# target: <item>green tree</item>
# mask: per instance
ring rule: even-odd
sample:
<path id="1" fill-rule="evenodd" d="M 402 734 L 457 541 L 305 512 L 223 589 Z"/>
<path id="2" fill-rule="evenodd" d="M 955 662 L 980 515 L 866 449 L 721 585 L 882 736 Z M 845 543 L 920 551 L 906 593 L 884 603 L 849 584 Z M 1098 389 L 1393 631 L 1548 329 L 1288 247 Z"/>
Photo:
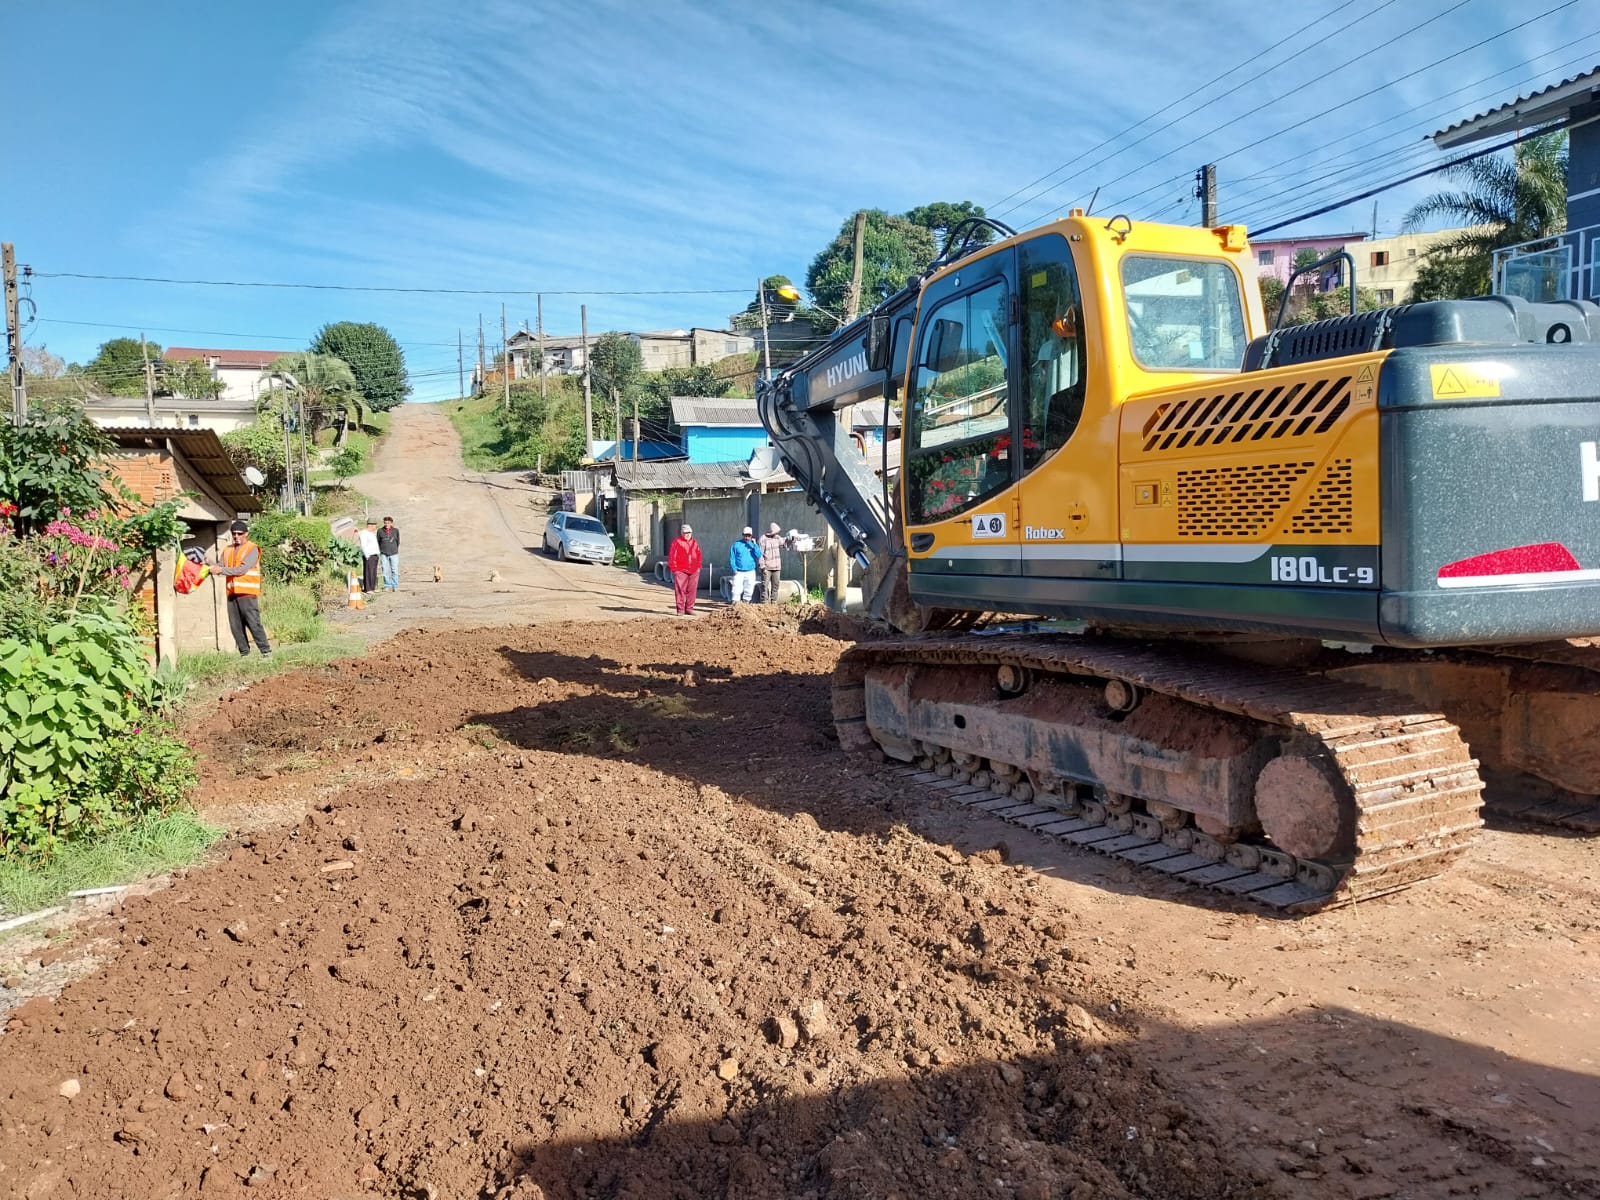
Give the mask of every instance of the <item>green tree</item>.
<path id="1" fill-rule="evenodd" d="M 292 424 L 303 406 L 310 434 L 335 424 L 339 425 L 341 438 L 351 419 L 360 420 L 363 398 L 352 370 L 343 360 L 333 355 L 310 352 L 294 352 L 282 355 L 273 361 L 266 374 L 279 377 L 284 386 L 264 392 L 260 405 L 275 409 L 281 420 L 288 419 Z"/>
<path id="2" fill-rule="evenodd" d="M 868 210 L 863 239 L 863 264 L 859 311 L 864 312 L 900 290 L 912 276 L 926 267 L 938 253 L 932 228 L 878 209 Z M 807 290 L 819 306 L 841 322 L 847 315 L 854 257 L 854 215 L 844 222 L 838 235 L 814 258 L 807 271 Z"/>
<path id="3" fill-rule="evenodd" d="M 1296 290 L 1285 311 L 1284 326 L 1292 326 L 1349 314 L 1348 288 L 1340 287 L 1329 291 Z M 1272 275 L 1263 274 L 1259 279 L 1264 316 L 1269 325 L 1276 321 L 1285 290 L 1284 283 Z M 1374 311 L 1382 306 L 1374 289 L 1357 287 L 1357 312 Z"/>
<path id="4" fill-rule="evenodd" d="M 1301 248 L 1294 256 L 1292 263 L 1292 270 L 1300 270 L 1310 266 L 1319 260 L 1321 256 L 1316 250 L 1309 248 Z"/>
<path id="5" fill-rule="evenodd" d="M 193 399 L 215 399 L 222 393 L 223 385 L 202 359 L 186 359 L 164 364 L 160 379 L 162 391 L 178 396 Z"/>
<path id="6" fill-rule="evenodd" d="M 1466 228 L 1429 251 L 1414 290 L 1415 299 L 1460 298 L 1488 294 L 1492 287 L 1492 254 L 1497 249 L 1561 233 L 1566 227 L 1567 134 L 1560 131 L 1533 138 L 1514 147 L 1509 157 L 1503 154 L 1472 160 L 1447 170 L 1445 177 L 1462 185 L 1462 190 L 1434 193 L 1408 211 L 1401 226 L 1405 232 L 1415 232 L 1440 220 Z"/>
<path id="7" fill-rule="evenodd" d="M 360 473 L 364 464 L 362 454 L 353 447 L 348 446 L 339 450 L 331 456 L 328 464 L 336 476 L 339 486 L 343 487 L 347 479 L 353 475 Z"/>
<path id="8" fill-rule="evenodd" d="M 145 372 L 144 364 L 146 352 L 151 363 L 157 363 L 161 354 L 161 347 L 153 342 L 146 342 L 142 353 L 139 339 L 124 337 L 109 340 L 100 346 L 95 356 L 85 368 L 85 374 L 104 391 L 121 396 L 143 396 L 145 391 Z"/>
<path id="9" fill-rule="evenodd" d="M 961 221 L 973 217 L 982 217 L 986 215 L 983 207 L 968 201 L 955 202 L 936 202 L 916 207 L 908 211 L 904 216 L 912 223 L 930 229 L 938 240 L 939 246 L 942 251 L 951 229 Z M 974 235 L 974 244 L 986 246 L 993 238 L 992 230 L 981 227 Z"/>
<path id="10" fill-rule="evenodd" d="M 271 491 L 281 490 L 286 482 L 283 427 L 278 413 L 267 413 L 250 425 L 223 435 L 222 443 L 232 462 L 241 472 L 248 467 L 254 467 L 265 476 L 264 487 Z"/>
<path id="11" fill-rule="evenodd" d="M 767 296 L 766 317 L 769 323 L 792 320 L 804 307 L 798 296 L 798 290 L 787 275 L 775 274 L 762 279 L 761 288 Z M 744 310 L 731 316 L 730 323 L 733 328 L 743 330 L 760 329 L 762 321 L 761 293 L 759 291 Z M 789 299 L 788 294 L 792 289 L 795 294 L 795 299 Z"/>
<path id="12" fill-rule="evenodd" d="M 642 378 L 642 356 L 638 344 L 625 333 L 609 332 L 601 335 L 589 354 L 589 367 L 596 404 L 597 427 L 611 429 L 613 422 L 608 406 L 614 396 L 620 402 L 631 403 L 633 390 Z"/>
<path id="13" fill-rule="evenodd" d="M 403 351 L 387 330 L 378 324 L 343 321 L 322 326 L 311 342 L 310 349 L 315 354 L 336 356 L 347 364 L 354 376 L 355 387 L 373 412 L 386 412 L 406 400 L 410 388 Z"/>

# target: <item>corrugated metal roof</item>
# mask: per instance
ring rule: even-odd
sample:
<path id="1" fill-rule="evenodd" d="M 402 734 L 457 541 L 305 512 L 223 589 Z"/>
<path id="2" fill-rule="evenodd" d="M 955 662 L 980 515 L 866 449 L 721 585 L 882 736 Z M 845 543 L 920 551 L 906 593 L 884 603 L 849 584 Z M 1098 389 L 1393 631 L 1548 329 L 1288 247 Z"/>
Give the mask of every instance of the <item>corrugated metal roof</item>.
<path id="1" fill-rule="evenodd" d="M 294 351 L 283 350 L 215 349 L 184 347 L 169 347 L 163 353 L 163 358 L 170 361 L 219 358 L 219 367 L 246 369 L 265 368 L 279 357 Z"/>
<path id="2" fill-rule="evenodd" d="M 760 427 L 761 423 L 755 399 L 731 398 L 673 397 L 671 401 L 672 419 L 679 426 Z"/>
<path id="3" fill-rule="evenodd" d="M 740 489 L 750 482 L 743 462 L 696 464 L 685 462 L 624 462 L 615 467 L 617 486 L 624 490 L 717 490 Z"/>
<path id="4" fill-rule="evenodd" d="M 1514 129 L 1531 127 L 1564 117 L 1571 108 L 1590 99 L 1590 93 L 1600 88 L 1600 65 L 1589 71 L 1571 77 L 1454 124 L 1429 136 L 1443 149 L 1495 136 Z"/>
<path id="5" fill-rule="evenodd" d="M 220 498 L 239 512 L 258 512 L 264 508 L 231 460 L 216 433 L 208 429 L 129 427 L 101 427 L 122 450 L 165 449 L 170 445 L 183 459 L 186 465 L 210 485 Z"/>

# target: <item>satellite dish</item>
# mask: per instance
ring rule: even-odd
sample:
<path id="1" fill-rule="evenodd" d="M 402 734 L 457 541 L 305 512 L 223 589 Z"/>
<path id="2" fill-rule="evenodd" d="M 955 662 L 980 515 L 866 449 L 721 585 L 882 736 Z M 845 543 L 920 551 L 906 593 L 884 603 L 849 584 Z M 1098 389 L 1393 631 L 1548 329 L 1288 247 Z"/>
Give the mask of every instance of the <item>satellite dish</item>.
<path id="1" fill-rule="evenodd" d="M 248 484 L 252 486 L 261 486 L 265 481 L 265 477 L 262 472 L 253 466 L 249 466 L 244 469 L 243 476 Z"/>

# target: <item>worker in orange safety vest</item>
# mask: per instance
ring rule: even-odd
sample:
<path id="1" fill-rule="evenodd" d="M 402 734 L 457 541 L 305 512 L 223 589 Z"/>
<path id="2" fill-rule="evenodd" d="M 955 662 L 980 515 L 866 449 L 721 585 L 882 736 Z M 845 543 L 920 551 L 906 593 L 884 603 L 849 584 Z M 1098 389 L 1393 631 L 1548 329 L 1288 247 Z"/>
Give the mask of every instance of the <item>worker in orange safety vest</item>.
<path id="1" fill-rule="evenodd" d="M 248 657 L 250 649 L 249 635 L 253 637 L 262 657 L 271 656 L 271 648 L 260 616 L 259 599 L 263 588 L 260 548 L 248 539 L 246 523 L 235 520 L 230 527 L 231 544 L 222 550 L 221 563 L 215 573 L 225 576 L 229 625 L 241 657 Z"/>

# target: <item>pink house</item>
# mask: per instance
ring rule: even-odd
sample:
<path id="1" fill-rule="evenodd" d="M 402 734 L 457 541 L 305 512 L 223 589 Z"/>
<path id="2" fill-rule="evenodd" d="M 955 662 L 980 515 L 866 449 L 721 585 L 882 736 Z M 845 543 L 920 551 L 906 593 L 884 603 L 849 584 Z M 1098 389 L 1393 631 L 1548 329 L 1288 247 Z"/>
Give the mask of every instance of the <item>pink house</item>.
<path id="1" fill-rule="evenodd" d="M 1259 276 L 1275 276 L 1281 283 L 1286 283 L 1293 269 L 1294 261 L 1301 251 L 1310 250 L 1319 259 L 1351 244 L 1365 240 L 1368 235 L 1364 232 L 1318 235 L 1293 238 L 1251 240 L 1251 248 Z M 1331 277 L 1327 286 L 1338 286 L 1338 280 Z"/>

